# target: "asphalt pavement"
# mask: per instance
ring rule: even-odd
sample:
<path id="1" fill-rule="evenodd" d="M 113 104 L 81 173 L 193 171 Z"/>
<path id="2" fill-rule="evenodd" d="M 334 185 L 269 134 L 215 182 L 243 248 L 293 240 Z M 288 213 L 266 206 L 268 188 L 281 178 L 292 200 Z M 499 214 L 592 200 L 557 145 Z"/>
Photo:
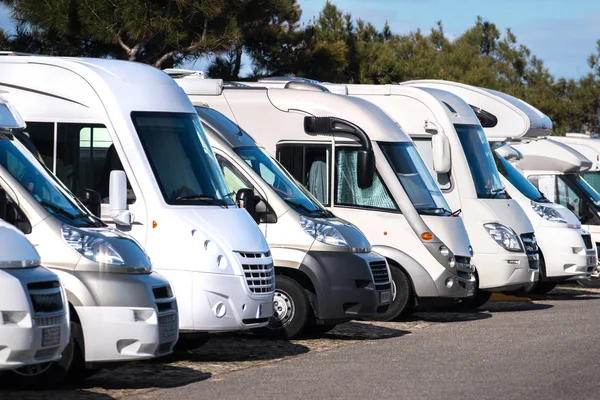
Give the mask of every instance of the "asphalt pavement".
<path id="1" fill-rule="evenodd" d="M 597 379 L 600 362 L 600 351 L 596 345 L 600 331 L 600 292 L 582 297 L 567 296 L 563 298 L 530 302 L 525 301 L 488 303 L 488 311 L 466 314 L 422 313 L 418 317 L 438 322 L 424 329 L 379 340 L 367 340 L 347 346 L 324 351 L 312 352 L 284 360 L 216 376 L 210 379 L 184 386 L 145 393 L 135 398 L 147 400 L 220 399 L 430 399 L 600 399 L 600 391 Z"/>

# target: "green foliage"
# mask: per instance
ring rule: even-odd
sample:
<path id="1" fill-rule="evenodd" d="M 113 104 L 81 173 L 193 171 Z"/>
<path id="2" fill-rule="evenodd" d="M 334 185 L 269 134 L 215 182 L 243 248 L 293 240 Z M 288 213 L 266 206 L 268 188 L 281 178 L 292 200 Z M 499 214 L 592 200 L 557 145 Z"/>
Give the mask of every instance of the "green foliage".
<path id="1" fill-rule="evenodd" d="M 0 0 L 2 4 L 11 8 L 17 25 L 16 34 L 7 35 L 0 31 L 0 48 L 44 54 L 121 58 L 166 67 L 208 56 L 214 60 L 208 71 L 211 76 L 232 80 L 240 79 L 243 54 L 247 55 L 252 63 L 252 77 L 293 74 L 327 82 L 380 84 L 417 79 L 445 79 L 500 90 L 521 98 L 537 107 L 553 120 L 556 133 L 599 129 L 600 91 L 600 39 L 595 53 L 588 58 L 590 72 L 577 80 L 556 79 L 526 46 L 520 44 L 510 28 L 502 33 L 494 23 L 479 18 L 461 36 L 449 39 L 440 20 L 429 32 L 416 31 L 405 35 L 394 34 L 388 23 L 380 28 L 360 18 L 354 19 L 328 0 L 319 14 L 306 24 L 300 24 L 301 10 L 297 0 L 43 0 Z"/>

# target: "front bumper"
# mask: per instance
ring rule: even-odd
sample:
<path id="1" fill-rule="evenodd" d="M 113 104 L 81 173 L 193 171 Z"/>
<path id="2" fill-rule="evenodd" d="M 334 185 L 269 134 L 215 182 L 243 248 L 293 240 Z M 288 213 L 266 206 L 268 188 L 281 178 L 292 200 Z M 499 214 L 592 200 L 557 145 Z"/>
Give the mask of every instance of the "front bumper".
<path id="1" fill-rule="evenodd" d="M 254 293 L 250 294 L 248 288 L 245 277 L 234 275 L 230 275 L 203 273 L 193 273 L 193 327 L 182 326 L 181 330 L 208 331 L 231 331 L 256 328 L 266 326 L 273 313 L 273 291 L 262 294 Z"/>
<path id="2" fill-rule="evenodd" d="M 69 328 L 68 319 L 65 313 L 50 317 L 41 317 L 33 318 L 33 324 L 28 316 L 18 324 L 8 324 L 0 325 L 0 369 L 13 369 L 32 364 L 36 364 L 58 360 L 69 339 Z"/>
<path id="3" fill-rule="evenodd" d="M 315 287 L 316 296 L 311 296 L 311 301 L 317 320 L 338 322 L 367 317 L 386 311 L 391 301 L 391 285 L 389 269 L 383 258 L 373 253 L 328 252 L 324 251 L 309 251 L 304 258 L 300 267 L 301 271 L 308 275 Z M 377 273 L 385 262 L 387 278 Z"/>
<path id="4" fill-rule="evenodd" d="M 582 229 L 576 229 L 544 227 L 536 230 L 536 237 L 544 258 L 546 276 L 549 280 L 558 281 L 576 277 L 586 277 L 591 275 L 597 265 L 597 256 L 595 248 L 587 248 L 582 236 L 589 233 Z"/>
<path id="5" fill-rule="evenodd" d="M 442 273 L 434 280 L 438 293 L 437 297 L 444 298 L 463 298 L 472 296 L 474 294 L 476 279 L 474 274 L 462 271 L 460 271 L 456 274 L 451 271 L 444 269 Z M 420 297 L 420 299 L 424 299 L 424 297 Z"/>
<path id="6" fill-rule="evenodd" d="M 159 314 L 156 309 L 152 308 L 86 306 L 76 306 L 75 310 L 80 320 L 84 336 L 86 363 L 107 363 L 140 360 L 153 358 L 171 353 L 178 338 L 178 320 L 176 310 Z"/>
<path id="7" fill-rule="evenodd" d="M 474 263 L 478 271 L 479 283 L 479 288 L 484 290 L 496 292 L 514 290 L 531 287 L 538 279 L 539 275 L 539 258 L 536 259 L 537 255 L 528 255 L 524 253 L 515 253 L 503 252 L 501 253 L 476 253 L 474 257 Z"/>

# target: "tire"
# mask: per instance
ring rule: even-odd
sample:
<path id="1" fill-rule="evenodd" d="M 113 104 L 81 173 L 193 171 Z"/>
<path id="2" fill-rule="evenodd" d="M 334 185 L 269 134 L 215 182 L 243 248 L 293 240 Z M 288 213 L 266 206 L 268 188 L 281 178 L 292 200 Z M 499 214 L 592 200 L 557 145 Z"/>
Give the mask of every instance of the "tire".
<path id="1" fill-rule="evenodd" d="M 395 321 L 410 313 L 413 307 L 413 291 L 408 277 L 401 268 L 391 263 L 389 264 L 392 280 L 392 302 L 385 312 L 370 317 L 371 320 L 382 321 Z"/>
<path id="2" fill-rule="evenodd" d="M 556 282 L 544 281 L 538 281 L 529 292 L 529 293 L 533 294 L 537 294 L 541 295 L 546 294 L 555 288 L 557 284 Z"/>
<path id="3" fill-rule="evenodd" d="M 83 333 L 81 326 L 78 322 L 71 321 L 70 331 L 71 333 L 70 339 L 59 360 L 48 364 L 43 364 L 41 368 L 36 366 L 29 366 L 8 372 L 3 377 L 5 381 L 10 382 L 11 387 L 22 389 L 44 389 L 55 388 L 68 381 L 76 381 L 87 378 L 98 371 L 85 369 Z"/>
<path id="4" fill-rule="evenodd" d="M 274 303 L 274 316 L 269 320 L 269 324 L 265 327 L 253 330 L 255 334 L 262 337 L 269 338 L 277 338 L 292 339 L 302 334 L 310 322 L 311 308 L 307 294 L 304 288 L 295 280 L 284 275 L 278 275 L 276 279 L 276 285 Z"/>

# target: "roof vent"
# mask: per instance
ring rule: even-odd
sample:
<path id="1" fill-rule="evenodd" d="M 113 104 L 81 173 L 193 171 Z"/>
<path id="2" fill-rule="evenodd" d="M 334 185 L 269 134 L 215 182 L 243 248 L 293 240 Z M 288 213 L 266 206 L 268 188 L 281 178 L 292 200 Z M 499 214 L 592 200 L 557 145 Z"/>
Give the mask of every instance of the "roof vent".
<path id="1" fill-rule="evenodd" d="M 203 71 L 180 69 L 168 68 L 170 69 L 164 69 L 163 72 L 164 72 L 170 76 L 175 79 L 180 78 L 186 78 L 191 77 L 189 78 L 205 79 L 205 75 Z"/>
<path id="2" fill-rule="evenodd" d="M 293 80 L 295 81 L 290 81 L 285 84 L 284 89 L 302 90 L 307 91 L 326 92 L 330 91 L 324 86 L 320 84 L 306 81 L 297 81 Z"/>

